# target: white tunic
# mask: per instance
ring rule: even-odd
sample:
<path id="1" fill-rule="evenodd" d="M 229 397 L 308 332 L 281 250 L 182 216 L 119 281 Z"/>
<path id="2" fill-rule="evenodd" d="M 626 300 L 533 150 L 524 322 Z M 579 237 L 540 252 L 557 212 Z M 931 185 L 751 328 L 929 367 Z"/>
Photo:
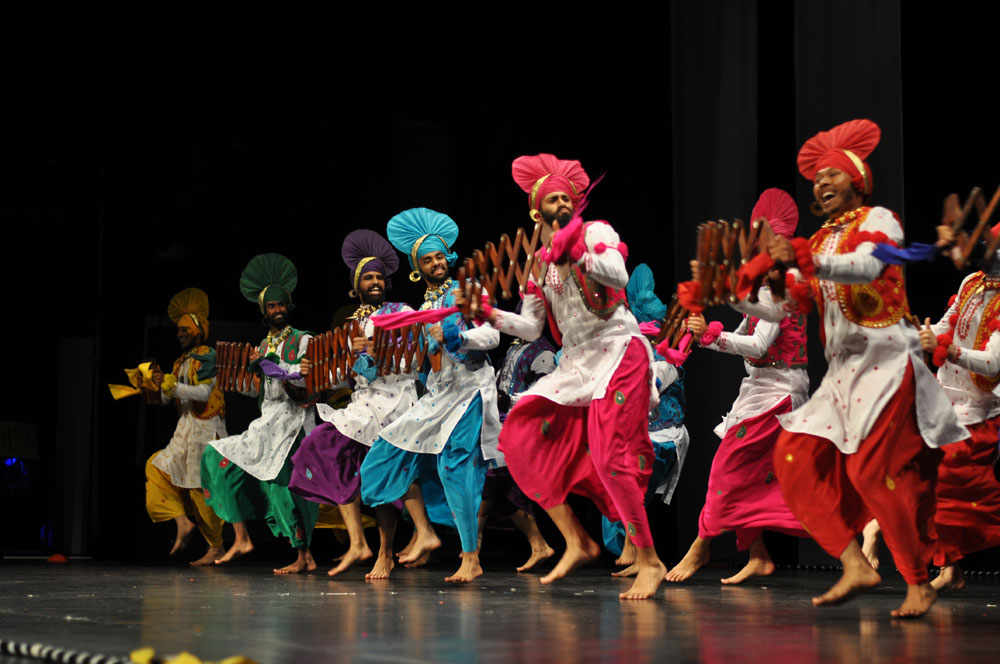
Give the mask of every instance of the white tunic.
<path id="1" fill-rule="evenodd" d="M 556 266 L 549 264 L 541 287 L 545 302 L 535 294 L 525 295 L 521 314 L 497 310 L 496 326 L 500 331 L 532 341 L 541 335 L 547 320 L 545 301 L 549 305 L 562 337 L 562 357 L 555 371 L 541 379 L 522 396 L 537 395 L 562 405 L 587 407 L 592 400 L 603 398 L 607 387 L 633 338 L 641 340 L 651 364 L 653 350 L 640 332 L 638 322 L 625 305 L 619 306 L 606 321 L 588 310 L 579 289 L 570 276 L 563 281 Z M 601 284 L 615 288 L 624 288 L 629 280 L 624 259 L 618 250 L 619 236 L 608 224 L 591 222 L 586 228 L 585 241 L 587 250 L 577 263 L 587 275 Z M 649 371 L 651 408 L 657 401 L 657 393 L 652 384 L 652 371 Z M 605 247 L 603 251 L 596 251 L 598 244 Z"/>
<path id="2" fill-rule="evenodd" d="M 809 384 L 808 374 L 805 369 L 782 366 L 757 366 L 744 360 L 747 376 L 742 382 L 739 393 L 731 408 L 713 432 L 722 439 L 730 428 L 744 421 L 771 410 L 787 397 L 791 396 L 792 410 L 799 408 L 807 400 Z M 704 347 L 714 350 L 738 355 L 747 358 L 763 358 L 780 335 L 780 323 L 760 319 L 752 335 L 746 334 L 747 322 L 746 317 L 734 332 L 722 332 L 714 342 Z"/>
<path id="3" fill-rule="evenodd" d="M 208 382 L 195 385 L 189 384 L 189 373 L 193 359 L 189 357 L 180 366 L 173 395 L 177 402 L 179 413 L 179 419 L 172 438 L 168 444 L 153 460 L 153 465 L 169 475 L 173 485 L 182 488 L 201 488 L 201 459 L 207 441 L 227 437 L 224 417 L 218 415 L 205 420 L 197 418 L 194 414 L 193 404 L 207 402 L 216 383 L 215 376 Z M 160 404 L 169 405 L 172 400 L 165 397 L 161 391 Z"/>
<path id="4" fill-rule="evenodd" d="M 262 376 L 261 385 L 264 391 L 260 417 L 252 421 L 246 432 L 209 443 L 225 457 L 253 476 L 264 481 L 272 480 L 279 474 L 299 432 L 304 430 L 307 434 L 314 424 L 314 407 L 304 408 L 289 398 L 284 388 L 283 381 Z M 302 333 L 296 357 L 304 357 L 310 335 Z M 298 364 L 290 364 L 280 359 L 277 365 L 289 372 L 297 372 Z M 259 396 L 256 389 L 243 394 L 253 397 Z M 291 381 L 295 386 L 304 387 L 304 380 Z M 279 348 L 279 356 L 283 354 Z"/>
<path id="5" fill-rule="evenodd" d="M 317 411 L 320 418 L 333 424 L 341 434 L 370 447 L 383 429 L 410 409 L 418 401 L 414 375 L 408 371 L 375 378 L 371 383 L 363 376 L 357 376 L 350 403 L 344 408 L 335 409 L 324 403 L 317 404 Z M 374 326 L 369 316 L 361 320 L 364 335 L 370 339 L 374 334 Z M 404 306 L 399 311 L 413 311 L 410 307 Z"/>
<path id="6" fill-rule="evenodd" d="M 984 391 L 974 383 L 970 372 L 988 376 L 996 376 L 1000 371 L 1000 331 L 992 332 L 984 349 L 978 351 L 973 348 L 986 306 L 998 292 L 994 287 L 971 293 L 963 309 L 959 311 L 959 302 L 957 298 L 939 322 L 931 327 L 936 334 L 944 334 L 951 329 L 949 318 L 958 312 L 959 317 L 954 329 L 953 342 L 960 349 L 957 359 L 947 361 L 938 369 L 937 377 L 953 407 L 960 423 L 964 425 L 975 424 L 1000 415 L 1000 399 L 994 391 Z M 967 276 L 958 292 L 961 293 L 967 282 L 979 273 Z"/>
<path id="7" fill-rule="evenodd" d="M 887 266 L 871 254 L 875 246 L 871 241 L 860 244 L 854 252 L 837 255 L 836 250 L 847 223 L 832 230 L 821 248 L 821 255 L 813 255 L 816 271 L 824 304 L 825 355 L 829 368 L 816 392 L 802 407 L 778 418 L 786 430 L 809 434 L 829 440 L 847 455 L 855 452 L 902 383 L 908 362 L 912 367 L 916 391 L 916 417 L 921 436 L 928 446 L 936 447 L 968 438 L 968 431 L 958 423 L 942 390 L 924 363 L 917 330 L 904 319 L 893 325 L 881 328 L 869 328 L 853 323 L 844 316 L 838 302 L 835 282 L 850 284 L 870 284 Z M 881 207 L 871 208 L 859 231 L 881 232 L 902 247 L 903 231 L 891 212 Z M 777 322 L 792 309 L 793 303 L 787 303 L 789 311 L 774 302 L 768 292 L 762 290 L 758 304 L 740 303 L 737 308 L 746 313 Z"/>
<path id="8" fill-rule="evenodd" d="M 430 373 L 427 380 L 427 391 L 406 414 L 389 425 L 379 433 L 389 443 L 404 450 L 437 455 L 444 449 L 454 429 L 478 393 L 481 397 L 483 412 L 480 442 L 483 458 L 487 460 L 502 460 L 502 455 L 497 448 L 500 427 L 494 371 L 488 361 L 462 364 L 441 348 L 441 370 Z M 485 351 L 497 347 L 500 335 L 492 326 L 486 324 L 461 332 L 462 343 L 459 351 Z M 453 298 L 449 292 L 433 302 L 425 303 L 422 309 L 436 309 L 453 305 Z"/>

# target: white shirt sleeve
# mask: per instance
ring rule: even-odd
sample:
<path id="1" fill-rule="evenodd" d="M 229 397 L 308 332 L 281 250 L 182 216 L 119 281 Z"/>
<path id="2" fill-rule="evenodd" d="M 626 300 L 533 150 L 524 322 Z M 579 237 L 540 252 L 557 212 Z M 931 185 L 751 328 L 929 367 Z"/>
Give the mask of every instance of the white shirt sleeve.
<path id="1" fill-rule="evenodd" d="M 545 305 L 540 297 L 534 294 L 527 294 L 523 301 L 521 314 L 496 309 L 496 329 L 510 335 L 519 337 L 528 341 L 535 341 L 542 335 L 546 321 Z"/>
<path id="2" fill-rule="evenodd" d="M 816 266 L 816 277 L 845 284 L 862 284 L 871 282 L 879 276 L 886 267 L 885 263 L 871 255 L 876 245 L 871 242 L 863 242 L 852 253 L 836 255 L 813 255 L 813 260 Z M 902 246 L 904 237 L 902 228 L 890 211 L 879 206 L 871 209 L 865 221 L 858 230 L 873 233 L 882 232 L 898 246 Z"/>
<path id="3" fill-rule="evenodd" d="M 771 322 L 766 320 L 760 320 L 756 326 L 753 334 L 746 334 L 746 318 L 735 332 L 722 332 L 714 342 L 706 347 L 715 350 L 754 359 L 758 359 L 764 357 L 777 338 L 780 332 L 780 323 Z"/>

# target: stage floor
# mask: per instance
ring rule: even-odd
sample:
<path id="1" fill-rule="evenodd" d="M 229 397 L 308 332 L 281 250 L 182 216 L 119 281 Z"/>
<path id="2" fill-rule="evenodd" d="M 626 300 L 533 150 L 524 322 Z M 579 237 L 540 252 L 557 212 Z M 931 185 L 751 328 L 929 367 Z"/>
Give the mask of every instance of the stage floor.
<path id="1" fill-rule="evenodd" d="M 0 639 L 43 643 L 119 656 L 141 646 L 153 646 L 159 655 L 187 651 L 210 661 L 241 653 L 263 663 L 346 661 L 369 662 L 553 662 L 594 661 L 639 663 L 669 661 L 748 662 L 879 661 L 996 661 L 1000 647 L 1000 585 L 994 576 L 970 576 L 967 589 L 942 597 L 925 619 L 908 621 L 892 620 L 888 612 L 902 601 L 904 585 L 900 575 L 887 571 L 884 586 L 841 607 L 814 609 L 808 599 L 833 584 L 838 572 L 780 570 L 772 576 L 737 588 L 720 585 L 720 570 L 702 570 L 685 584 L 663 584 L 655 600 L 622 602 L 616 596 L 629 583 L 608 577 L 610 568 L 587 568 L 551 586 L 541 586 L 539 575 L 493 570 L 469 586 L 450 586 L 441 579 L 455 568 L 396 569 L 392 580 L 366 583 L 359 567 L 334 580 L 320 572 L 298 576 L 276 576 L 262 562 L 245 562 L 226 569 L 71 562 L 63 565 L 5 560 L 0 566 Z M 27 661 L 0 656 L 0 664 Z"/>

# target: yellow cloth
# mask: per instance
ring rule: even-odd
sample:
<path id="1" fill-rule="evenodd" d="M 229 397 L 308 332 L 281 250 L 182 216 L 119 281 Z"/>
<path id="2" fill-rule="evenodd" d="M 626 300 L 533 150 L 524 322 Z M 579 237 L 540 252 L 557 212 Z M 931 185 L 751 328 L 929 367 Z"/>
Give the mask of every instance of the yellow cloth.
<path id="1" fill-rule="evenodd" d="M 225 417 L 225 404 L 223 392 L 216 386 L 212 390 L 209 399 L 201 410 L 197 407 L 192 410 L 197 419 L 207 420 L 216 416 Z M 197 375 L 201 367 L 201 361 L 193 360 L 189 365 L 187 378 L 190 385 L 209 384 L 214 380 L 214 376 L 199 380 Z M 206 355 L 212 350 L 209 346 L 203 345 L 193 349 L 193 353 L 199 355 Z M 175 361 L 173 369 L 175 375 L 180 373 L 181 367 L 185 358 L 186 354 L 180 357 Z M 171 397 L 174 387 L 172 384 L 168 393 Z M 166 385 L 167 377 L 165 376 L 163 385 Z M 163 391 L 168 392 L 165 386 Z"/>
<path id="2" fill-rule="evenodd" d="M 346 530 L 346 526 L 343 520 L 338 507 L 321 503 L 320 502 L 318 515 L 315 528 L 325 528 L 342 529 Z M 362 518 L 362 524 L 363 528 L 369 528 L 377 526 L 374 518 L 363 513 Z"/>
<path id="3" fill-rule="evenodd" d="M 161 452 L 157 451 L 147 461 L 145 469 L 146 477 L 146 510 L 153 522 L 161 522 L 170 520 L 185 514 L 194 521 L 199 531 L 211 547 L 223 547 L 222 533 L 223 522 L 205 502 L 203 489 L 199 488 L 184 489 L 171 484 L 169 475 L 152 464 L 153 460 Z"/>
<path id="4" fill-rule="evenodd" d="M 259 664 L 257 661 L 242 655 L 238 655 L 226 658 L 217 662 L 204 661 L 190 653 L 184 652 L 165 660 L 160 660 L 155 659 L 155 650 L 151 647 L 145 647 L 130 652 L 130 660 L 135 664 L 153 664 L 156 662 L 162 661 L 166 664 Z"/>
<path id="5" fill-rule="evenodd" d="M 125 368 L 125 372 L 129 381 L 129 385 L 113 384 L 108 385 L 112 395 L 115 400 L 137 395 L 144 389 L 151 391 L 160 391 L 158 387 L 152 382 L 152 362 L 146 362 L 133 369 Z M 174 376 L 167 374 L 164 378 L 163 387 L 164 391 L 172 391 L 177 379 Z"/>

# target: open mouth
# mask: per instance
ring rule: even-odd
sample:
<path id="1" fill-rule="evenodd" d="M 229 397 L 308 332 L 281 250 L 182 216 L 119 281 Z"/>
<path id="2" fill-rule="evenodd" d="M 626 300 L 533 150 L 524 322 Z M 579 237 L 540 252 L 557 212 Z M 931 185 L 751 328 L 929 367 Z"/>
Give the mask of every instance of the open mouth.
<path id="1" fill-rule="evenodd" d="M 821 196 L 822 202 L 828 202 L 833 199 L 837 194 L 833 191 L 825 191 Z"/>

